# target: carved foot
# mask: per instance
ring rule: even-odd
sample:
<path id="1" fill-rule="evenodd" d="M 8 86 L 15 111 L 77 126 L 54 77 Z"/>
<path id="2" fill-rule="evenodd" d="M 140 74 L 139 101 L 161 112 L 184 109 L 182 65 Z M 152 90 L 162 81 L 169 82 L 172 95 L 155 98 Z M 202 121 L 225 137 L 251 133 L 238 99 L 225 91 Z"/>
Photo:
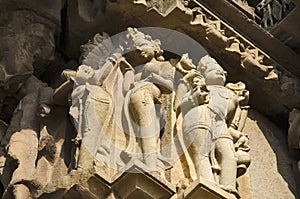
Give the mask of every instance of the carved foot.
<path id="1" fill-rule="evenodd" d="M 278 80 L 278 72 L 274 69 L 272 70 L 271 70 L 269 74 L 267 74 L 269 75 L 264 78 L 264 79 L 269 80 Z"/>
<path id="2" fill-rule="evenodd" d="M 240 196 L 237 190 L 234 186 L 230 185 L 225 185 L 227 186 L 222 185 L 218 185 L 219 187 L 226 191 L 235 195 L 237 197 L 235 198 L 240 198 Z"/>

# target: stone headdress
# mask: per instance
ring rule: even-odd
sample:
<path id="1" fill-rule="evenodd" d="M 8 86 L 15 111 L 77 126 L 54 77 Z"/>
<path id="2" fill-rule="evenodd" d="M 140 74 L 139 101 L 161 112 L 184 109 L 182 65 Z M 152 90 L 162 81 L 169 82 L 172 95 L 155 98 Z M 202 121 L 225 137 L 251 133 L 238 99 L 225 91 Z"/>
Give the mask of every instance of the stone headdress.
<path id="1" fill-rule="evenodd" d="M 145 49 L 153 49 L 155 53 L 155 56 L 158 57 L 162 55 L 163 53 L 163 49 L 162 51 L 160 47 L 161 43 L 160 40 L 157 39 L 153 40 L 152 37 L 141 32 L 135 28 L 128 27 L 130 28 L 126 29 L 128 30 L 128 34 L 126 36 L 129 41 L 131 41 L 128 45 L 128 47 L 130 50 L 135 49 L 142 51 Z"/>
<path id="2" fill-rule="evenodd" d="M 203 57 L 202 57 L 199 62 L 197 68 L 198 72 L 199 70 L 203 76 L 206 77 L 207 72 L 215 69 L 221 69 L 223 72 L 224 70 L 217 62 L 217 61 L 208 55 L 207 55 Z"/>

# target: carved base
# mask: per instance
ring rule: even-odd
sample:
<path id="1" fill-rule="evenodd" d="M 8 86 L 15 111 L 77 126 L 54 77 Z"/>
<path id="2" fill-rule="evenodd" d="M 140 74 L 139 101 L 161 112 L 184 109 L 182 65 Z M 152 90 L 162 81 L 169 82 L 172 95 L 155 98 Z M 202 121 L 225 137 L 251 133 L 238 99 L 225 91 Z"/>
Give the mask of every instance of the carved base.
<path id="1" fill-rule="evenodd" d="M 200 178 L 195 181 L 185 190 L 184 194 L 184 198 L 187 199 L 236 199 L 236 196 L 225 191 L 213 183 L 205 180 L 205 179 Z"/>
<path id="2" fill-rule="evenodd" d="M 149 199 L 156 199 L 158 198 L 163 199 L 168 199 L 172 197 L 175 192 L 175 188 L 170 185 L 166 180 L 162 179 L 162 177 L 157 174 L 151 173 L 147 173 L 143 168 L 143 163 L 137 161 L 133 161 L 135 162 L 130 163 L 125 167 L 129 168 L 120 176 L 116 179 L 112 186 L 112 188 L 118 197 L 125 199 L 134 199 L 138 198 Z"/>
<path id="3" fill-rule="evenodd" d="M 98 199 L 98 197 L 92 193 L 86 188 L 80 185 L 74 185 L 69 191 L 64 194 L 64 198 L 67 199 L 76 199 L 85 198 Z"/>
<path id="4" fill-rule="evenodd" d="M 58 196 L 66 199 L 93 198 L 97 199 L 104 198 L 111 198 L 134 199 L 138 198 L 149 199 L 170 199 L 175 193 L 175 187 L 166 180 L 162 174 L 164 172 L 147 172 L 145 168 L 145 164 L 138 160 L 132 160 L 123 169 L 112 176 L 108 168 L 100 173 L 100 169 L 85 170 L 81 169 L 72 171 L 64 180 L 62 188 L 48 194 L 43 194 L 44 199 L 48 196 Z M 105 171 L 108 172 L 104 175 Z"/>
<path id="5" fill-rule="evenodd" d="M 77 198 L 101 198 L 107 196 L 111 193 L 111 188 L 108 184 L 108 183 L 104 181 L 97 176 L 93 175 L 90 176 L 86 178 L 86 180 L 75 184 L 64 194 L 64 198 L 68 198 L 72 199 Z"/>

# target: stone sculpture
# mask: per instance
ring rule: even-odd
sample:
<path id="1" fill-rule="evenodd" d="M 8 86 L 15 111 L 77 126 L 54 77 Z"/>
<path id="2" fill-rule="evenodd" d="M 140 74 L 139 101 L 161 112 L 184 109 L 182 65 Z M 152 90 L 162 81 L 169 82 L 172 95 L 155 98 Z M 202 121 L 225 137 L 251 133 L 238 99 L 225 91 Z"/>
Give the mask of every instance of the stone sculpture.
<path id="1" fill-rule="evenodd" d="M 10 189 L 14 189 L 14 198 L 26 198 L 31 196 L 30 189 L 31 186 L 40 186 L 40 182 L 37 182 L 35 174 L 36 170 L 35 166 L 38 153 L 39 137 L 39 116 L 44 115 L 45 113 L 45 107 L 49 107 L 51 101 L 52 89 L 46 86 L 48 84 L 43 83 L 35 77 L 30 76 L 20 91 L 22 98 L 15 112 L 11 121 L 11 125 L 7 130 L 5 135 L 1 141 L 1 145 L 6 146 L 7 152 L 6 156 L 11 158 L 6 159 L 6 164 L 13 164 L 13 161 L 19 162 L 16 168 L 12 168 L 12 171 L 4 171 L 5 178 L 2 179 Z M 9 193 L 6 193 L 5 197 L 10 197 Z M 12 178 L 9 182 L 8 178 Z M 48 155 L 52 155 L 49 152 Z"/>
<path id="2" fill-rule="evenodd" d="M 212 139 L 210 136 L 210 111 L 207 106 L 208 100 L 206 97 L 208 93 L 203 76 L 197 71 L 195 66 L 192 65 L 191 61 L 186 60 L 184 56 L 177 65 L 180 71 L 184 71 L 184 67 L 191 66 L 187 68 L 191 70 L 185 70 L 185 74 L 180 83 L 178 87 L 178 96 L 181 102 L 179 107 L 183 117 L 182 124 L 183 135 L 184 141 L 193 162 L 197 175 L 209 179 L 213 181 L 213 177 L 210 164 L 209 157 L 211 143 Z M 181 63 L 190 63 L 185 65 Z M 181 93 L 186 93 L 184 95 Z"/>
<path id="3" fill-rule="evenodd" d="M 108 142 L 99 142 L 103 139 L 106 139 L 104 133 L 111 130 L 111 121 L 115 111 L 112 100 L 113 90 L 116 83 L 122 76 L 120 66 L 124 66 L 120 48 L 112 49 L 112 46 L 103 46 L 103 40 L 107 39 L 104 34 L 104 37 L 98 41 L 94 39 L 100 46 L 95 45 L 89 49 L 89 54 L 83 61 L 76 72 L 66 71 L 64 73 L 69 79 L 55 92 L 54 97 L 56 103 L 66 102 L 65 98 L 67 97 L 66 92 L 72 83 L 74 81 L 74 88 L 71 95 L 72 101 L 72 105 L 70 109 L 70 113 L 73 118 L 74 124 L 78 132 L 76 137 L 74 140 L 75 145 L 78 149 L 75 156 L 76 168 L 92 168 L 94 164 L 95 159 L 99 159 L 105 165 L 109 164 L 112 152 Z M 100 52 L 103 54 L 98 54 L 102 60 L 96 60 L 91 54 Z M 106 49 L 99 50 L 101 47 Z M 116 160 L 116 165 L 118 161 Z"/>
<path id="4" fill-rule="evenodd" d="M 180 107 L 182 114 L 182 128 L 185 145 L 192 160 L 196 171 L 197 176 L 218 184 L 222 188 L 227 191 L 238 195 L 236 188 L 236 178 L 238 169 L 240 174 L 244 173 L 250 162 L 249 156 L 245 151 L 249 151 L 248 141 L 247 137 L 240 132 L 245 118 L 245 112 L 240 108 L 246 105 L 249 95 L 243 83 L 229 84 L 225 87 L 226 73 L 214 59 L 206 55 L 200 60 L 197 72 L 191 64 L 190 69 L 182 79 L 182 82 L 187 86 L 179 86 L 178 93 L 182 93 L 185 88 L 187 90 L 186 94 L 181 98 L 181 103 Z"/>
<path id="5" fill-rule="evenodd" d="M 185 33 L 195 39 L 216 57 L 222 58 L 233 79 L 238 79 L 240 74 L 254 92 L 253 106 L 267 115 L 281 119 L 294 107 L 299 108 L 298 98 L 297 57 L 283 44 L 256 28 L 244 18 L 247 23 L 247 28 L 238 28 L 237 23 L 240 12 L 233 12 L 227 15 L 220 6 L 210 6 L 210 2 L 171 0 L 161 2 L 138 0 L 133 3 L 145 3 L 150 13 L 146 15 L 140 5 L 128 10 L 131 1 L 78 1 L 55 1 L 51 7 L 48 0 L 36 5 L 33 1 L 25 2 L 3 1 L 1 20 L 0 85 L 0 198 L 176 198 L 174 189 L 177 184 L 177 198 L 209 198 L 213 197 L 238 198 L 237 189 L 242 198 L 250 192 L 255 197 L 271 183 L 274 191 L 289 196 L 295 184 L 282 168 L 289 170 L 290 164 L 280 143 L 279 151 L 273 139 L 265 143 L 255 141 L 260 146 L 253 150 L 257 160 L 265 156 L 259 154 L 263 147 L 271 144 L 277 157 L 267 157 L 265 162 L 259 161 L 259 167 L 253 166 L 249 174 L 236 183 L 236 178 L 245 172 L 250 163 L 248 139 L 242 132 L 247 114 L 249 93 L 242 82 L 224 85 L 224 71 L 211 59 L 204 57 L 198 69 L 186 55 L 177 54 L 179 58 L 171 60 L 176 54 L 168 49 L 164 55 L 161 49 L 173 43 L 181 49 L 180 53 L 193 51 L 192 55 L 199 53 L 191 48 L 185 48 L 170 35 L 161 48 L 158 42 L 139 30 L 130 27 L 120 41 L 120 46 L 113 44 L 106 34 L 98 34 L 82 48 L 82 56 L 76 64 L 78 44 L 82 44 L 95 31 L 105 31 L 116 33 L 132 23 L 141 26 L 151 25 L 165 27 Z M 294 155 L 299 161 L 299 111 L 295 109 L 290 113 L 289 146 Z M 247 121 L 246 129 L 255 139 L 268 138 L 268 131 L 275 135 L 273 129 L 264 129 L 266 121 L 251 113 Z M 272 5 L 274 23 L 282 18 L 281 11 L 293 5 L 273 0 Z M 60 81 L 58 74 L 64 68 L 74 68 L 79 65 L 77 70 L 65 70 L 62 75 L 65 82 L 57 88 Z M 212 197 L 206 197 L 201 185 L 212 182 L 206 191 Z M 265 172 L 266 184 L 254 175 Z M 188 169 L 197 171 L 193 178 L 184 174 Z M 264 94 L 276 100 L 260 100 L 259 94 Z M 271 169 L 262 167 L 276 160 L 277 165 Z M 188 164 L 182 165 L 178 156 L 186 156 Z M 160 178 L 152 172 L 160 169 L 165 179 Z M 210 82 L 215 77 L 211 74 L 222 77 L 220 82 Z M 152 36 L 157 35 L 165 41 L 161 32 L 157 31 Z M 224 8 L 231 8 L 230 3 L 223 1 Z M 280 37 L 280 28 L 271 34 Z M 251 29 L 258 34 L 261 39 L 253 37 Z M 241 4 L 248 6 L 243 0 L 232 0 Z M 293 45 L 293 38 L 288 40 L 287 46 Z M 256 105 L 267 105 L 265 111 Z M 269 37 L 272 44 L 263 41 Z M 162 151 L 167 144 L 169 151 Z M 257 85 L 263 85 L 262 89 L 256 89 Z M 71 67 L 65 62 L 74 62 Z M 189 16 L 193 20 L 188 24 Z M 175 159 L 169 159 L 174 154 Z"/>
<path id="6" fill-rule="evenodd" d="M 138 164 L 144 171 L 152 173 L 158 171 L 159 176 L 165 178 L 166 169 L 170 169 L 174 165 L 169 158 L 162 154 L 162 137 L 168 133 L 173 140 L 173 131 L 169 129 L 161 121 L 168 114 L 182 115 L 182 121 L 181 125 L 184 145 L 191 159 L 198 178 L 203 178 L 208 181 L 213 182 L 226 191 L 238 195 L 236 187 L 236 176 L 244 173 L 249 165 L 250 161 L 248 153 L 248 138 L 241 133 L 247 114 L 247 105 L 249 94 L 243 83 L 228 83 L 225 88 L 226 73 L 212 57 L 206 56 L 201 59 L 197 68 L 187 54 L 182 55 L 180 60 L 165 61 L 160 45 L 160 41 L 156 40 L 134 28 L 128 28 L 126 35 L 122 39 L 123 43 L 116 47 L 109 39 L 107 35 L 97 35 L 87 44 L 83 47 L 82 62 L 77 71 L 64 71 L 63 75 L 67 80 L 54 93 L 53 99 L 55 104 L 67 104 L 72 98 L 70 112 L 78 134 L 74 139 L 75 144 L 73 169 L 82 170 L 88 170 L 100 165 L 122 171 L 127 165 Z M 184 188 L 180 188 L 179 195 L 183 196 L 184 190 L 188 186 L 186 178 Z M 163 96 L 169 96 L 169 100 L 165 100 Z M 174 143 L 170 143 L 176 147 L 179 147 Z M 175 78 L 175 73 L 179 78 Z"/>
<path id="7" fill-rule="evenodd" d="M 127 40 L 122 47 L 115 48 L 108 40 L 104 45 L 107 34 L 102 37 L 97 35 L 87 44 L 83 47 L 82 62 L 77 71 L 63 71 L 68 80 L 54 92 L 54 102 L 57 104 L 66 104 L 66 99 L 70 94 L 65 93 L 72 92 L 72 102 L 70 112 L 74 120 L 74 124 L 78 133 L 74 141 L 78 149 L 76 153 L 76 162 L 75 168 L 92 168 L 96 160 L 100 160 L 105 166 L 111 167 L 114 163 L 116 167 L 120 167 L 133 158 L 140 160 L 146 164 L 148 170 L 155 170 L 156 167 L 162 168 L 169 164 L 160 154 L 159 148 L 160 127 L 156 104 L 161 104 L 161 95 L 165 93 L 171 93 L 173 89 L 173 74 L 175 69 L 168 61 L 164 61 L 162 55 L 163 51 L 159 47 L 159 40 L 151 40 L 151 37 L 142 33 L 136 29 L 129 28 L 126 36 Z M 125 136 L 126 140 L 126 146 L 119 146 L 117 150 L 121 150 L 123 161 L 121 161 L 119 151 L 114 155 L 115 163 L 111 161 L 115 143 L 111 143 L 110 138 L 121 139 Z M 132 66 L 136 67 L 141 64 L 145 64 L 140 71 L 136 72 Z M 131 64 L 121 55 L 129 51 L 127 56 Z M 122 119 L 122 126 L 118 125 Z M 123 136 L 119 133 L 124 130 Z M 74 89 L 69 89 L 74 85 Z M 151 124 L 147 124 L 150 120 Z"/>
<path id="8" fill-rule="evenodd" d="M 210 111 L 209 116 L 211 119 L 210 127 L 211 133 L 211 140 L 215 142 L 211 144 L 210 158 L 211 160 L 213 173 L 219 175 L 215 179 L 221 187 L 230 192 L 237 194 L 236 186 L 237 164 L 236 152 L 234 146 L 235 142 L 237 147 L 242 146 L 247 147 L 248 138 L 236 129 L 230 126 L 233 118 L 241 102 L 247 101 L 248 94 L 243 85 L 239 84 L 233 86 L 242 93 L 238 95 L 230 89 L 224 87 L 226 79 L 226 73 L 218 63 L 212 58 L 208 56 L 204 56 L 199 63 L 198 68 L 202 73 L 205 79 L 205 82 L 209 91 L 209 100 L 208 106 Z"/>
<path id="9" fill-rule="evenodd" d="M 157 105 L 162 103 L 161 98 L 162 94 L 167 94 L 173 92 L 173 82 L 174 68 L 168 61 L 164 61 L 162 55 L 163 51 L 161 50 L 159 41 L 153 40 L 148 36 L 134 29 L 129 29 L 129 35 L 133 41 L 133 45 L 137 48 L 137 56 L 135 56 L 135 62 L 145 64 L 142 69 L 140 79 L 134 83 L 133 87 L 127 92 L 124 103 L 124 112 L 128 133 L 127 146 L 124 152 L 124 158 L 129 157 L 142 155 L 142 157 L 133 157 L 143 161 L 147 165 L 147 169 L 152 170 L 156 170 L 159 168 L 164 168 L 168 163 L 161 155 L 159 150 L 160 148 L 159 144 L 160 130 L 162 128 L 159 123 L 160 117 L 158 107 Z M 126 74 L 129 72 L 134 73 L 130 69 Z"/>

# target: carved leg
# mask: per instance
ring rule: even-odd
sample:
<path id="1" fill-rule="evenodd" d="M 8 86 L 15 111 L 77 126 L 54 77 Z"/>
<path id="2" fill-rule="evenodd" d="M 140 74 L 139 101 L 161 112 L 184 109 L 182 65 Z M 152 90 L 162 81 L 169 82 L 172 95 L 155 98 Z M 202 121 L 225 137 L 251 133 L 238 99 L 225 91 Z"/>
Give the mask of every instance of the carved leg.
<path id="1" fill-rule="evenodd" d="M 150 168 L 155 168 L 156 164 L 156 159 L 157 151 L 159 151 L 159 136 L 160 130 L 159 119 L 157 116 L 154 102 L 153 89 L 158 88 L 154 87 L 139 88 L 141 89 L 135 91 L 130 98 L 130 110 L 131 116 L 133 120 L 138 127 L 138 132 L 136 132 L 136 136 L 139 138 L 140 142 L 141 151 L 143 154 L 143 158 L 146 165 Z M 160 90 L 155 90 L 158 92 Z"/>
<path id="2" fill-rule="evenodd" d="M 185 142 L 186 146 L 188 149 L 189 154 L 194 164 L 195 169 L 198 177 L 201 177 L 212 182 L 214 181 L 214 179 L 212 171 L 211 164 L 209 160 L 209 154 L 211 147 L 211 135 L 209 131 L 205 129 L 195 129 L 185 135 Z"/>
<path id="3" fill-rule="evenodd" d="M 219 138 L 216 142 L 215 147 L 216 145 L 216 157 L 218 161 L 221 168 L 219 182 L 222 187 L 226 190 L 230 192 L 237 193 L 236 186 L 236 182 L 237 164 L 237 160 L 235 156 L 235 152 L 233 144 L 233 141 L 229 138 Z"/>
<path id="4" fill-rule="evenodd" d="M 157 157 L 158 153 L 157 152 L 158 142 L 158 138 L 156 137 L 151 137 L 149 138 L 142 138 L 141 141 L 141 146 L 143 155 L 144 163 L 148 166 L 146 167 L 152 171 L 157 169 Z"/>

